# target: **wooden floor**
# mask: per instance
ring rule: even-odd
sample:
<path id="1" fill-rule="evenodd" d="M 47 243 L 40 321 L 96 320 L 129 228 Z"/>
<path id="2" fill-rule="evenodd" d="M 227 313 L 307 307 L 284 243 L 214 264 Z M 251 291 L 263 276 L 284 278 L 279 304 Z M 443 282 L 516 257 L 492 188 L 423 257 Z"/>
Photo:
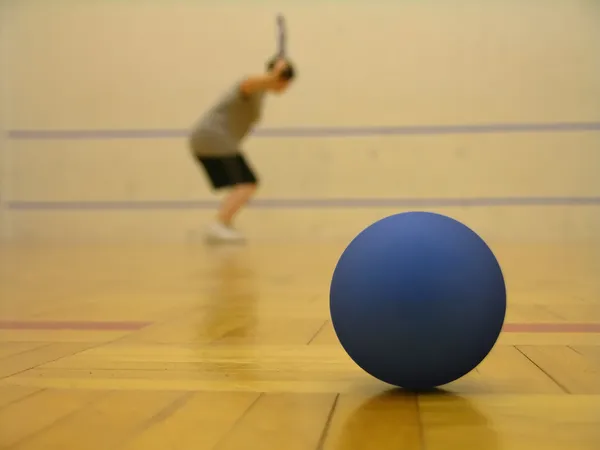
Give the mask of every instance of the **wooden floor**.
<path id="1" fill-rule="evenodd" d="M 3 247 L 0 256 L 0 448 L 26 450 L 151 450 L 155 449 L 282 450 L 418 449 L 441 450 L 544 449 L 599 450 L 600 442 L 600 246 L 494 246 L 508 279 L 509 303 L 507 325 L 496 348 L 477 370 L 438 393 L 415 397 L 390 388 L 359 370 L 338 345 L 328 318 L 328 291 L 330 276 L 342 245 L 291 246 L 254 244 L 239 248 L 206 248 L 201 245 L 174 247 Z"/>

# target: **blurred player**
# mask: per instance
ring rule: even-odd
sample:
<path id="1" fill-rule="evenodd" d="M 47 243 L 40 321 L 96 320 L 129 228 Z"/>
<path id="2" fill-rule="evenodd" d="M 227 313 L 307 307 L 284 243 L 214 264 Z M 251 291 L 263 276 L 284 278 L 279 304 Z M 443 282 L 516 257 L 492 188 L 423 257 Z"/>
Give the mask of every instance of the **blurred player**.
<path id="1" fill-rule="evenodd" d="M 214 190 L 229 188 L 229 192 L 222 202 L 215 221 L 207 228 L 207 238 L 212 241 L 242 242 L 245 238 L 233 226 L 234 217 L 256 192 L 258 184 L 258 178 L 240 147 L 243 140 L 261 118 L 265 93 L 283 93 L 295 77 L 295 70 L 290 62 L 281 58 L 275 58 L 269 62 L 265 74 L 248 77 L 237 83 L 221 97 L 217 103 L 207 111 L 193 128 L 189 139 L 192 152 L 204 170 Z"/>

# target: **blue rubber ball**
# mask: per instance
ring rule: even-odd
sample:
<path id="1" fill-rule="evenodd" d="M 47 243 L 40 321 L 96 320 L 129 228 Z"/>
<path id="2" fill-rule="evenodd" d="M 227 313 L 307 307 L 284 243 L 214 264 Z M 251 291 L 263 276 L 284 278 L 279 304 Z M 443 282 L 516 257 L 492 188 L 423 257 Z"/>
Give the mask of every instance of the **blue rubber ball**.
<path id="1" fill-rule="evenodd" d="M 481 363 L 495 345 L 503 326 L 506 310 L 506 288 L 502 271 L 492 251 L 478 235 L 462 223 L 443 215 L 426 212 L 409 212 L 390 216 L 371 225 L 356 236 L 342 254 L 334 270 L 330 290 L 330 311 L 333 325 L 340 343 L 351 358 L 364 370 L 381 381 L 410 390 L 428 390 L 451 382 L 465 375 Z"/>

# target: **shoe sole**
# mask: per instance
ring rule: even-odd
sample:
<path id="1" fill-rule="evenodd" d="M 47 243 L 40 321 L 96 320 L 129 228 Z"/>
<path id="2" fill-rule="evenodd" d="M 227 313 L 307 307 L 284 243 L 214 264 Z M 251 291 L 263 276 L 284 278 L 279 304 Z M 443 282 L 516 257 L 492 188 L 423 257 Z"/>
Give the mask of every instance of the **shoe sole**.
<path id="1" fill-rule="evenodd" d="M 212 236 L 206 236 L 205 238 L 205 242 L 209 244 L 237 244 L 237 245 L 245 243 L 245 239 L 241 238 L 242 239 L 225 239 Z"/>

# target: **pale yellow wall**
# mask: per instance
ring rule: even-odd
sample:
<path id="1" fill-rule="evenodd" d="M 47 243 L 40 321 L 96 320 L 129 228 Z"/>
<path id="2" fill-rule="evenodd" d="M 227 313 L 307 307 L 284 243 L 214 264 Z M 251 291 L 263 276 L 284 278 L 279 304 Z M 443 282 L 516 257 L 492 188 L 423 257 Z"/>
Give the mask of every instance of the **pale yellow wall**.
<path id="1" fill-rule="evenodd" d="M 600 121 L 600 22 L 600 3 L 593 0 L 421 1 L 153 1 L 94 1 L 56 2 L 25 0 L 11 3 L 11 87 L 7 98 L 11 129 L 183 129 L 189 127 L 209 104 L 245 72 L 259 70 L 274 50 L 274 14 L 283 11 L 289 23 L 291 53 L 299 68 L 299 81 L 286 96 L 269 99 L 263 127 L 334 126 L 391 126 Z M 263 180 L 260 198 L 407 198 L 600 196 L 600 132 L 487 134 L 342 138 L 251 138 L 245 147 Z M 10 140 L 11 177 L 9 191 L 13 201 L 120 201 L 213 199 L 206 182 L 188 155 L 184 138 L 149 140 Z M 182 240 L 194 235 L 211 215 L 210 211 L 10 211 L 7 218 L 14 239 Z M 585 206 L 514 206 L 434 208 L 469 223 L 490 240 L 600 239 L 600 205 Z M 240 218 L 240 225 L 252 238 L 289 239 L 346 239 L 379 217 L 401 210 L 396 208 L 307 209 L 249 210 Z"/>
<path id="2" fill-rule="evenodd" d="M 10 27 L 9 3 L 5 1 L 0 1 L 0 241 L 8 238 L 10 230 L 8 213 L 5 207 L 5 201 L 8 195 L 7 188 L 7 178 L 9 174 L 8 163 L 9 149 L 8 151 L 9 142 L 5 135 L 8 128 L 8 118 L 9 114 L 8 109 L 8 94 L 9 90 L 8 75 L 9 25 Z"/>

